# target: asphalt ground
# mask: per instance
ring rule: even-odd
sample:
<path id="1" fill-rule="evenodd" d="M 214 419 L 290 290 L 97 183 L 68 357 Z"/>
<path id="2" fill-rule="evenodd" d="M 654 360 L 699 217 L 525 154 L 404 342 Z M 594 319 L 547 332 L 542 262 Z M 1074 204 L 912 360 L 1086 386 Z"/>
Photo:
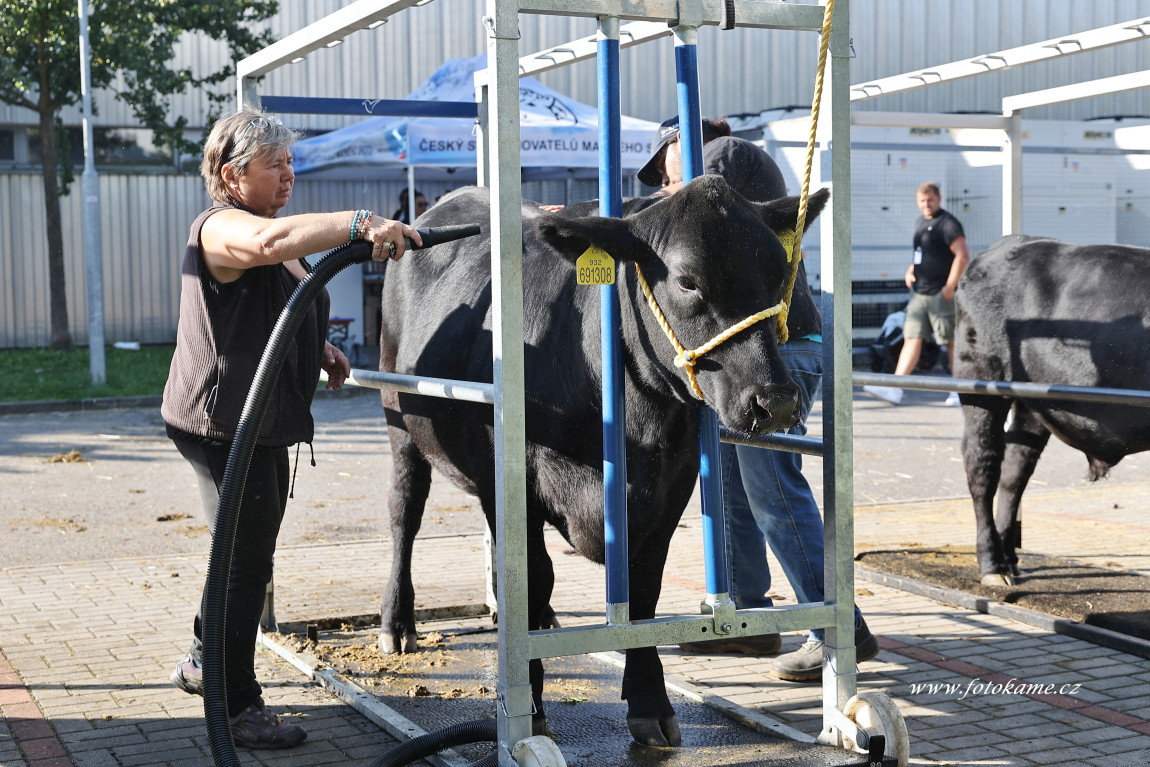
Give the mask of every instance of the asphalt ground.
<path id="1" fill-rule="evenodd" d="M 211 539 L 200 513 L 193 473 L 166 437 L 157 406 L 126 409 L 0 415 L 0 479 L 4 486 L 0 528 L 21 542 L 0 552 L 0 566 L 71 562 L 118 556 L 206 552 Z M 962 409 L 943 407 L 944 393 L 907 390 L 904 404 L 896 407 L 856 392 L 854 403 L 854 491 L 856 507 L 856 548 L 862 550 L 900 545 L 973 544 L 973 520 L 960 451 Z M 280 545 L 350 542 L 389 536 L 386 507 L 391 461 L 378 392 L 347 387 L 342 393 L 320 393 L 313 407 L 316 425 L 314 456 L 305 444 L 293 458 L 296 468 L 294 492 L 281 533 Z M 1022 506 L 1028 530 L 1056 505 L 1068 505 L 1084 525 L 1145 524 L 1147 454 L 1130 456 L 1115 467 L 1106 481 L 1087 482 L 1085 456 L 1052 439 L 1033 476 Z M 440 479 L 435 480 L 421 535 L 456 534 L 483 530 L 475 500 Z M 1150 573 L 1150 550 L 1144 549 L 1145 558 L 1126 550 L 1120 536 L 1112 537 L 1113 550 L 1080 550 L 1071 545 L 1044 553 Z M 825 466 L 820 458 L 804 457 L 805 471 L 817 499 L 822 497 Z M 809 423 L 811 436 L 821 435 L 821 407 L 816 403 Z M 913 540 L 896 534 L 905 519 L 920 528 Z M 944 508 L 937 514 L 923 507 L 926 503 Z M 938 536 L 928 523 L 937 515 Z M 60 460 L 75 452 L 80 460 Z"/>

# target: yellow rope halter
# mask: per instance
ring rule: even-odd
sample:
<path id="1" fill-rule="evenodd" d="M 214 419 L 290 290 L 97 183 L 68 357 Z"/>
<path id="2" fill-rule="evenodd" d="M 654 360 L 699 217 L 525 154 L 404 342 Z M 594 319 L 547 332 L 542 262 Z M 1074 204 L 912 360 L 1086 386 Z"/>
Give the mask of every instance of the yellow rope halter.
<path id="1" fill-rule="evenodd" d="M 705 401 L 704 395 L 698 384 L 695 369 L 696 360 L 738 333 L 769 317 L 778 315 L 785 312 L 787 306 L 781 301 L 774 306 L 750 316 L 725 330 L 694 350 L 687 350 L 681 345 L 660 309 L 638 263 L 634 264 L 640 286 L 656 319 L 677 352 L 674 364 L 678 367 L 685 368 L 692 391 L 700 400 Z"/>
<path id="2" fill-rule="evenodd" d="M 776 233 L 787 254 L 787 259 L 791 266 L 783 300 L 774 306 L 752 315 L 723 331 L 696 349 L 688 350 L 679 342 L 661 310 L 638 264 L 635 267 L 640 286 L 656 319 L 676 351 L 674 363 L 677 367 L 685 368 L 692 391 L 700 400 L 705 401 L 704 395 L 698 384 L 695 368 L 698 359 L 742 331 L 769 317 L 776 317 L 779 343 L 786 343 L 789 338 L 786 322 L 801 259 L 801 240 L 805 228 L 817 125 L 819 115 L 833 9 L 835 0 L 827 0 L 821 33 L 819 58 L 811 116 L 811 123 L 807 147 L 805 170 L 795 229 Z"/>

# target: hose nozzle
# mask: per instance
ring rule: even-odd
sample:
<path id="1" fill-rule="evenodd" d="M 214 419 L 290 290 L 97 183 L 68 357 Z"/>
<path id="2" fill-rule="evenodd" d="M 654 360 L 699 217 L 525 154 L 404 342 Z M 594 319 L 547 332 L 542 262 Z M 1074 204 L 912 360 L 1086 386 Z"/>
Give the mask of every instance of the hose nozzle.
<path id="1" fill-rule="evenodd" d="M 479 224 L 471 224 L 467 225 L 454 225 L 421 229 L 416 230 L 422 239 L 423 245 L 418 247 L 410 238 L 405 238 L 407 250 L 414 250 L 424 249 L 436 245 L 479 234 L 481 230 Z"/>

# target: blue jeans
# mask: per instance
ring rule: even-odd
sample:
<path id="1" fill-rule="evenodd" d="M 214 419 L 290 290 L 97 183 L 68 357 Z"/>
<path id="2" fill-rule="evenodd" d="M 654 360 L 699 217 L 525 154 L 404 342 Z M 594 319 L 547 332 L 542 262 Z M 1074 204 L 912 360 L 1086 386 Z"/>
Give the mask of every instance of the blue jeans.
<path id="1" fill-rule="evenodd" d="M 768 594 L 772 582 L 765 551 L 768 544 L 781 566 L 799 602 L 824 602 L 824 532 L 823 521 L 809 485 L 802 475 L 802 454 L 723 443 L 720 452 L 731 596 L 739 608 L 765 607 L 774 604 Z M 779 347 L 784 363 L 800 390 L 802 421 L 790 430 L 791 434 L 806 435 L 805 425 L 822 377 L 822 343 L 810 340 L 795 340 Z M 810 631 L 811 638 L 823 641 L 825 631 L 817 629 Z M 861 615 L 856 606 L 856 621 Z"/>

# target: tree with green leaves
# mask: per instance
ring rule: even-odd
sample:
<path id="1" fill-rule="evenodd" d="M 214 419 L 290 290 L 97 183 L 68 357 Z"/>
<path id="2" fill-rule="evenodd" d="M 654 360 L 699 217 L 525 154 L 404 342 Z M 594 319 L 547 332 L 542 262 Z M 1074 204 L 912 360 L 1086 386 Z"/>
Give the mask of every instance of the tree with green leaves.
<path id="1" fill-rule="evenodd" d="M 198 148 L 183 137 L 188 118 L 168 115 L 167 98 L 197 87 L 207 92 L 216 113 L 233 97 L 234 68 L 230 65 L 217 72 L 200 73 L 171 67 L 180 35 L 199 33 L 227 44 L 232 62 L 270 43 L 270 33 L 256 29 L 279 10 L 275 0 L 90 0 L 89 21 L 91 84 L 93 90 L 108 88 L 120 75 L 122 85 L 115 95 L 129 105 L 143 127 L 153 130 L 155 145 L 187 153 Z M 74 176 L 60 110 L 81 100 L 81 64 L 79 56 L 79 8 L 77 0 L 3 0 L 0 4 L 0 101 L 38 113 L 42 156 L 50 284 L 51 348 L 72 349 L 66 294 L 60 196 L 67 194 Z"/>

